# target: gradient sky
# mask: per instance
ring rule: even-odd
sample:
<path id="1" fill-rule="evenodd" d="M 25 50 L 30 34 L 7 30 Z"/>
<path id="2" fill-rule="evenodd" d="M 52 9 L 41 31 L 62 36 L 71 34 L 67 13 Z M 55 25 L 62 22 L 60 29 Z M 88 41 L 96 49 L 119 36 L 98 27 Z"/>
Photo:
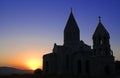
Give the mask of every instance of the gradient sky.
<path id="1" fill-rule="evenodd" d="M 116 60 L 120 60 L 120 0 L 0 0 L 0 66 L 14 66 L 19 68 L 23 68 L 27 69 L 31 67 L 29 62 L 36 62 L 35 64 L 40 63 L 38 64 L 41 69 L 42 65 L 42 56 L 47 53 L 52 52 L 53 44 L 56 43 L 62 45 L 63 43 L 63 31 L 70 13 L 70 10 L 72 6 L 73 12 L 73 13 L 78 24 L 80 29 L 80 39 L 84 41 L 87 44 L 92 46 L 92 36 L 95 30 L 98 23 L 98 16 L 102 16 L 102 22 L 110 34 L 111 37 L 110 42 L 112 51 L 113 49 L 114 55 Z"/>

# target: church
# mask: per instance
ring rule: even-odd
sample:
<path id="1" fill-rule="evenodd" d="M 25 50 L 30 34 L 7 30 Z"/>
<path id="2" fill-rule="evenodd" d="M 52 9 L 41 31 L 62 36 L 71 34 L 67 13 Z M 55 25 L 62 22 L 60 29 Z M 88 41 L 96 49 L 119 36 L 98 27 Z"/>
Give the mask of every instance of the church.
<path id="1" fill-rule="evenodd" d="M 98 24 L 94 33 L 92 37 L 93 41 L 93 48 L 90 46 L 84 43 L 84 41 L 80 40 L 80 30 L 78 26 L 72 11 L 71 10 L 68 20 L 64 29 L 64 41 L 63 45 L 59 45 L 55 43 L 53 49 L 52 53 L 47 54 L 43 56 L 43 73 L 48 74 L 57 74 L 55 75 L 64 74 L 83 75 L 100 76 L 110 75 L 114 75 L 115 69 L 113 51 L 111 50 L 110 43 L 110 36 L 108 32 L 105 28 L 101 21 L 101 20 L 100 16 L 99 19 Z"/>

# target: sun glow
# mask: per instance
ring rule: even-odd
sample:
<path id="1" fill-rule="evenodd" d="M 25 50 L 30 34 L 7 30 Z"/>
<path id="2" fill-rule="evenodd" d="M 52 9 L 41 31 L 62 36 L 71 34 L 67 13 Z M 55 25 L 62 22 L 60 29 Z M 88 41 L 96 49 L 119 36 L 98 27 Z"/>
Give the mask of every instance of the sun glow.
<path id="1" fill-rule="evenodd" d="M 28 61 L 27 60 L 27 65 L 29 69 L 36 70 L 34 69 L 40 68 L 40 64 L 41 66 L 40 60 L 36 59 L 32 59 Z"/>

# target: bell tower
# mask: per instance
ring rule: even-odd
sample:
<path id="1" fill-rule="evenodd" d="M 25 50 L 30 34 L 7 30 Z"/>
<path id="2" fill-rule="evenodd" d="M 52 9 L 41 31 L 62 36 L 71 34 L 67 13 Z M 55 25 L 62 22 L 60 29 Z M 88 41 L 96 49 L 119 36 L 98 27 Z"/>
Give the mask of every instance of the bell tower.
<path id="1" fill-rule="evenodd" d="M 109 43 L 110 36 L 108 32 L 105 28 L 101 21 L 101 17 L 99 15 L 99 22 L 95 31 L 93 35 L 93 39 L 92 37 L 93 41 L 93 46 L 94 54 L 100 56 L 98 55 L 102 56 L 100 55 L 106 56 L 104 55 L 108 56 L 106 55 L 112 55 L 112 52 L 110 46 L 110 41 Z"/>
<path id="2" fill-rule="evenodd" d="M 72 11 L 72 9 L 68 20 L 64 30 L 64 46 L 72 46 L 70 45 L 74 46 L 78 44 L 80 40 L 79 36 L 80 37 L 79 35 L 81 34 L 79 34 L 80 32 L 77 24 L 73 14 Z"/>

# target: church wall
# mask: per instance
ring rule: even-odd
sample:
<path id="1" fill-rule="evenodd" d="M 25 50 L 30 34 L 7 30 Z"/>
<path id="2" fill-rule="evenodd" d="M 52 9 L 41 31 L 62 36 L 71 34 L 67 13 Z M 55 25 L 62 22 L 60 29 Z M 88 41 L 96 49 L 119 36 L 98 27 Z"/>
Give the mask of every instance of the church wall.
<path id="1" fill-rule="evenodd" d="M 67 65 L 68 62 L 65 62 L 68 60 L 69 62 L 69 57 L 66 61 L 66 55 L 64 54 L 59 54 L 58 57 L 57 63 L 58 61 L 57 65 L 58 63 L 58 69 L 57 73 L 60 74 L 67 74 L 68 70 L 68 65 L 67 67 L 68 63 Z"/>
<path id="2" fill-rule="evenodd" d="M 114 75 L 115 70 L 114 66 L 115 68 L 114 63 L 114 59 L 113 58 L 115 57 L 111 57 L 103 56 L 105 57 L 95 56 L 97 57 L 93 57 L 91 63 L 92 61 L 91 66 L 92 71 L 91 74 L 93 76 L 101 76 Z M 107 71 L 106 69 L 106 66 L 110 67 L 108 69 L 107 67 Z M 109 74 L 106 73 L 106 71 L 108 72 Z"/>
<path id="3" fill-rule="evenodd" d="M 55 55 L 51 53 L 51 54 L 46 55 L 43 59 L 43 72 L 49 74 L 55 74 L 57 70 L 57 64 L 56 60 L 57 62 L 56 57 Z"/>
<path id="4" fill-rule="evenodd" d="M 85 56 L 80 54 L 76 54 L 73 58 L 74 58 L 73 61 L 72 66 L 73 64 L 73 73 L 77 75 L 77 74 L 82 75 L 87 75 L 91 74 L 91 58 L 89 56 Z M 80 65 L 79 63 L 80 61 Z"/>

